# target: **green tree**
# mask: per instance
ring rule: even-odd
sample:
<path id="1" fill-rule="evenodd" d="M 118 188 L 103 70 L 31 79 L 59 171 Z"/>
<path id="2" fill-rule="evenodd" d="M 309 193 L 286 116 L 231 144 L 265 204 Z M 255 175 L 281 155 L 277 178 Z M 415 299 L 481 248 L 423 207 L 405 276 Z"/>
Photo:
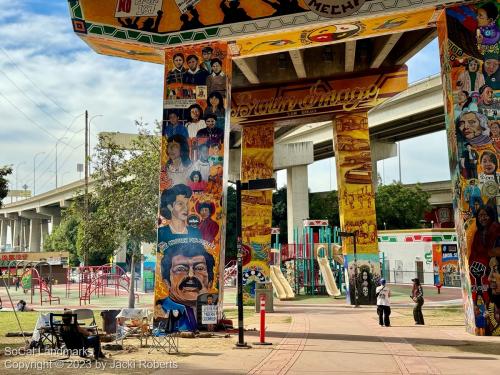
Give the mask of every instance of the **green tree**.
<path id="1" fill-rule="evenodd" d="M 330 226 L 340 226 L 339 211 L 338 192 L 335 190 L 329 192 L 313 193 L 309 193 L 309 217 L 312 219 L 327 219 Z"/>
<path id="2" fill-rule="evenodd" d="M 378 229 L 383 229 L 385 222 L 387 229 L 407 229 L 420 227 L 420 220 L 422 220 L 425 212 L 430 211 L 431 207 L 428 201 L 430 197 L 430 193 L 423 191 L 418 184 L 414 187 L 407 187 L 399 183 L 394 183 L 390 185 L 380 185 L 376 194 L 376 203 L 377 223 Z"/>
<path id="3" fill-rule="evenodd" d="M 7 196 L 8 190 L 8 180 L 5 178 L 12 173 L 12 168 L 8 166 L 2 166 L 4 167 L 0 167 L 0 207 L 2 207 L 2 200 Z"/>
<path id="4" fill-rule="evenodd" d="M 158 209 L 158 190 L 160 155 L 160 137 L 153 135 L 146 130 L 146 125 L 136 122 L 139 129 L 139 136 L 133 143 L 133 150 L 124 150 L 113 144 L 106 139 L 101 139 L 97 149 L 97 157 L 94 169 L 93 179 L 99 181 L 90 195 L 89 200 L 89 214 L 85 213 L 83 206 L 79 205 L 80 215 L 83 219 L 78 232 L 77 248 L 81 258 L 85 250 L 95 261 L 106 262 L 119 245 L 132 243 L 136 245 L 126 247 L 132 251 L 135 262 L 140 258 L 138 242 L 156 242 L 156 221 Z"/>
<path id="5" fill-rule="evenodd" d="M 279 238 L 281 243 L 288 243 L 287 228 L 287 190 L 286 186 L 277 190 L 273 192 L 272 223 L 272 227 L 280 227 L 280 234 Z"/>
<path id="6" fill-rule="evenodd" d="M 68 251 L 70 255 L 69 262 L 71 266 L 78 266 L 80 262 L 77 250 L 77 242 L 78 230 L 80 222 L 80 217 L 76 214 L 72 208 L 70 208 L 63 211 L 60 224 L 52 230 L 51 234 L 44 240 L 44 251 Z"/>

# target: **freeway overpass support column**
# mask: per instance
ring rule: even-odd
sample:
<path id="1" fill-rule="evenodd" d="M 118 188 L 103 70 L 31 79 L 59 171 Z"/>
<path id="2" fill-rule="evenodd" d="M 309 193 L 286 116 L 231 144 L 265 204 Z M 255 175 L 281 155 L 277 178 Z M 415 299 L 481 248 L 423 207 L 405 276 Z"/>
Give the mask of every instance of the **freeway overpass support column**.
<path id="1" fill-rule="evenodd" d="M 307 165 L 300 165 L 287 168 L 287 223 L 288 243 L 290 244 L 294 243 L 294 229 L 297 228 L 299 234 L 302 233 L 303 225 L 303 220 L 309 218 L 308 177 L 308 172 Z"/>
<path id="2" fill-rule="evenodd" d="M 500 157 L 498 138 L 498 118 L 499 104 L 490 98 L 500 95 L 500 80 L 498 28 L 495 32 L 499 5 L 498 0 L 481 3 L 469 4 L 444 9 L 437 20 L 444 97 L 449 161 L 453 192 L 454 214 L 458 243 L 458 256 L 463 292 L 466 329 L 470 334 L 500 336 L 500 317 L 498 313 L 500 306 L 500 249 L 497 244 L 500 238 L 499 209 L 499 183 L 498 161 Z M 478 105 L 465 108 L 458 102 L 456 92 L 467 91 L 471 98 L 480 97 Z M 479 26 L 470 26 L 461 18 L 464 14 Z M 468 69 L 463 68 L 457 61 L 467 61 Z M 433 259 L 441 264 L 443 259 Z M 472 69 L 474 65 L 483 69 Z"/>
<path id="3" fill-rule="evenodd" d="M 7 240 L 8 222 L 7 220 L 3 220 L 3 218 L 0 222 L 1 227 L 0 228 L 0 251 L 4 251 L 6 247 Z"/>
<path id="4" fill-rule="evenodd" d="M 342 249 L 344 256 L 344 267 L 347 271 L 349 277 L 347 296 L 349 302 L 354 305 L 372 305 L 376 303 L 375 291 L 377 281 L 380 277 L 380 270 L 377 239 L 377 229 L 375 207 L 375 197 L 372 182 L 372 170 L 370 144 L 367 113 L 337 115 L 333 122 L 333 135 L 337 173 L 340 220 L 340 225 L 343 232 L 356 233 L 356 237 L 346 237 L 342 239 Z"/>
<path id="5" fill-rule="evenodd" d="M 21 251 L 21 224 L 22 226 L 21 218 L 18 218 L 14 220 L 13 240 L 12 238 L 13 247 L 14 251 Z"/>
<path id="6" fill-rule="evenodd" d="M 30 219 L 29 222 L 29 248 L 28 248 L 30 252 L 39 252 L 42 250 L 41 247 L 41 228 L 42 224 L 41 223 L 41 219 L 35 218 L 37 219 Z"/>
<path id="7" fill-rule="evenodd" d="M 26 251 L 28 250 L 30 234 L 30 221 L 27 219 L 22 218 L 22 240 L 21 247 L 22 251 Z"/>
<path id="8" fill-rule="evenodd" d="M 41 222 L 41 246 L 42 252 L 47 239 L 47 238 L 49 234 L 48 225 L 48 221 L 47 219 L 43 219 Z"/>

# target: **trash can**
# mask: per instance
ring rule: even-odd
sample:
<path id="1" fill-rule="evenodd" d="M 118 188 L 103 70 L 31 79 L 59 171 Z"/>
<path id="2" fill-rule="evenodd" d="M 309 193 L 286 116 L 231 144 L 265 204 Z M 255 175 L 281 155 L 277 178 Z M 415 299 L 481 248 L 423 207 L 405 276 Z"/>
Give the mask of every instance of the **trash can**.
<path id="1" fill-rule="evenodd" d="M 257 283 L 257 286 L 255 290 L 255 310 L 257 313 L 260 312 L 260 299 L 261 295 L 265 295 L 266 304 L 265 305 L 265 309 L 266 313 L 274 312 L 273 305 L 273 287 L 271 282 L 267 282 L 263 283 Z"/>
<path id="2" fill-rule="evenodd" d="M 115 334 L 116 332 L 116 317 L 120 312 L 122 310 L 103 310 L 100 314 L 102 318 L 102 330 L 108 334 Z"/>

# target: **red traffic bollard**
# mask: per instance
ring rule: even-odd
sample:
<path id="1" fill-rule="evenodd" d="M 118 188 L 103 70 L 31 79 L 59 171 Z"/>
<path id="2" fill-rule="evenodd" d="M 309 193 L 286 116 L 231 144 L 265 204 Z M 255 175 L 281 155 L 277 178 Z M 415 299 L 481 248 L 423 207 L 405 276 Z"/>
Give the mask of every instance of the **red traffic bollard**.
<path id="1" fill-rule="evenodd" d="M 434 286 L 437 288 L 438 292 L 438 294 L 440 294 L 440 290 L 442 286 L 442 285 L 443 284 L 439 283 Z"/>
<path id="2" fill-rule="evenodd" d="M 256 345 L 272 345 L 272 343 L 265 342 L 265 313 L 266 299 L 264 294 L 261 294 L 260 297 L 260 341 L 257 343 L 253 343 Z"/>

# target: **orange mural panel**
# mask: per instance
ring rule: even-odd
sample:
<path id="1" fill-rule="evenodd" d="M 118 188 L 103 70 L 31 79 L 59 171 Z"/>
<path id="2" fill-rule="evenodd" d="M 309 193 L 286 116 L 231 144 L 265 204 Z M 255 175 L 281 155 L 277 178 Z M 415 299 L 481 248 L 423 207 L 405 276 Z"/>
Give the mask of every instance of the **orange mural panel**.
<path id="1" fill-rule="evenodd" d="M 231 101 L 232 99 L 231 113 L 232 121 L 243 124 L 250 123 L 275 121 L 276 125 L 282 122 L 288 123 L 299 119 L 303 123 L 305 118 L 311 117 L 317 121 L 321 121 L 321 115 L 331 120 L 331 114 L 337 112 L 365 112 L 389 98 L 407 88 L 407 70 L 405 66 L 395 70 L 362 76 L 343 77 L 302 82 L 260 89 L 244 90 L 236 90 L 232 92 Z"/>

